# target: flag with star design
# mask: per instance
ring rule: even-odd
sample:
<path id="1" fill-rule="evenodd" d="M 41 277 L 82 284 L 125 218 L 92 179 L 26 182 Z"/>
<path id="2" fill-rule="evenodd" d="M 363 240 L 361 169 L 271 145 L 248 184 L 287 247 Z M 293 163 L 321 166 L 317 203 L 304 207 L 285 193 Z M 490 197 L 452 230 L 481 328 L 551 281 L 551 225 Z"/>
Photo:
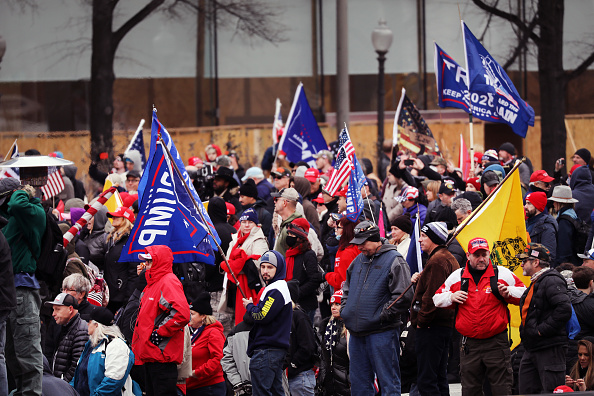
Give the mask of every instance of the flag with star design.
<path id="1" fill-rule="evenodd" d="M 426 154 L 441 156 L 440 150 L 436 141 L 429 127 L 414 104 L 406 94 L 405 88 L 402 88 L 402 93 L 398 107 L 395 116 L 393 131 L 393 144 L 398 145 L 400 150 L 405 150 L 419 155 Z"/>

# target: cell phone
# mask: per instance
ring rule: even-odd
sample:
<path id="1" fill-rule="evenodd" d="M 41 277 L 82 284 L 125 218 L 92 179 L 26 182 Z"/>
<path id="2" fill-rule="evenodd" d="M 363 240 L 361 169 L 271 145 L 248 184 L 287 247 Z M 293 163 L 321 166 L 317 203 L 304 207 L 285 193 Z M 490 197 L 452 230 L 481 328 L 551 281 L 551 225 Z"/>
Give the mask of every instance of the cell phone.
<path id="1" fill-rule="evenodd" d="M 404 159 L 404 163 L 406 166 L 410 166 L 414 165 L 414 160 L 410 159 L 406 159 L 405 161 Z"/>
<path id="2" fill-rule="evenodd" d="M 561 165 L 565 165 L 565 160 L 563 159 L 559 159 L 559 164 Z"/>

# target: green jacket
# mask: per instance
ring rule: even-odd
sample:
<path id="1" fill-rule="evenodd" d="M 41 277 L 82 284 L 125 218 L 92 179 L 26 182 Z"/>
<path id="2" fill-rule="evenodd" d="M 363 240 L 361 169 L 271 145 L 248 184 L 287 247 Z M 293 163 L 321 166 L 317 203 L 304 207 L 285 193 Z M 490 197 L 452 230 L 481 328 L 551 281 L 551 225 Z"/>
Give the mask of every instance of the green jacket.
<path id="1" fill-rule="evenodd" d="M 281 255 L 285 256 L 287 248 L 286 242 L 287 232 L 287 226 L 295 219 L 304 217 L 302 215 L 295 212 L 295 213 L 281 223 L 279 235 L 276 241 L 274 249 L 275 250 L 282 254 Z"/>
<path id="2" fill-rule="evenodd" d="M 41 242 L 46 226 L 46 216 L 43 208 L 38 198 L 30 198 L 26 191 L 20 190 L 16 190 L 12 195 L 8 204 L 7 213 L 1 214 L 8 219 L 8 223 L 2 230 L 11 248 L 13 268 L 14 275 L 20 272 L 33 273 L 36 271 L 37 264 L 35 259 L 40 256 L 41 248 Z M 27 241 L 33 250 L 34 257 L 25 240 Z"/>

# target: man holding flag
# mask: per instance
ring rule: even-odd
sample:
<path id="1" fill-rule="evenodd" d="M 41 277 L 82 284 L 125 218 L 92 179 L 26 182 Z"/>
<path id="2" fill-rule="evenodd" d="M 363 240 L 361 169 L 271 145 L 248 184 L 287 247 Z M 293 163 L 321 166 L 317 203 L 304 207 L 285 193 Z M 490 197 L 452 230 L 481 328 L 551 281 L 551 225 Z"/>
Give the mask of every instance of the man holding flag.
<path id="1" fill-rule="evenodd" d="M 460 268 L 458 262 L 445 246 L 447 235 L 447 225 L 442 222 L 433 222 L 422 226 L 419 240 L 421 248 L 429 257 L 422 272 L 414 274 L 411 280 L 416 284 L 411 311 L 411 325 L 416 328 L 415 343 L 415 349 L 417 357 L 417 386 L 421 396 L 441 395 L 445 396 L 449 395 L 449 387 L 447 377 L 448 354 L 455 314 L 452 310 L 437 309 L 432 298 L 435 293 L 452 272 Z"/>
<path id="2" fill-rule="evenodd" d="M 520 279 L 505 267 L 491 264 L 489 244 L 485 238 L 475 237 L 469 241 L 466 266 L 453 272 L 433 296 L 435 306 L 441 308 L 455 308 L 456 315 L 455 322 L 456 328 L 462 336 L 460 363 L 462 390 L 464 395 L 481 394 L 485 377 L 489 380 L 493 395 L 510 395 L 513 381 L 510 346 L 507 329 L 509 321 L 508 304 L 518 305 L 526 288 Z"/>

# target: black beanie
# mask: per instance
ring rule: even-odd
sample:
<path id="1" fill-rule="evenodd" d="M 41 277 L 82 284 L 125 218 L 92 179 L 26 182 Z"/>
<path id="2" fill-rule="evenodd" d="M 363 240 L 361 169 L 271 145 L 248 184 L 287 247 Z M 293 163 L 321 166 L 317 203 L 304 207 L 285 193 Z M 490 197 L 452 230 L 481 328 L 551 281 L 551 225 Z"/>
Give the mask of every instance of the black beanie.
<path id="1" fill-rule="evenodd" d="M 590 151 L 585 148 L 581 148 L 577 150 L 574 155 L 578 155 L 580 157 L 586 162 L 586 165 L 589 165 L 591 159 L 591 155 Z"/>
<path id="2" fill-rule="evenodd" d="M 507 152 L 513 156 L 516 155 L 516 150 L 513 144 L 509 142 L 505 142 L 507 143 L 504 143 L 500 146 L 498 151 L 500 151 L 502 150 Z"/>
<path id="3" fill-rule="evenodd" d="M 199 294 L 193 298 L 190 299 L 193 301 L 188 301 L 189 305 L 190 305 L 190 309 L 203 315 L 212 315 L 213 311 L 212 312 L 212 307 L 210 301 L 210 293 L 204 291 Z"/>
<path id="4" fill-rule="evenodd" d="M 255 199 L 259 198 L 258 197 L 258 191 L 254 180 L 252 179 L 247 179 L 244 184 L 240 187 L 239 194 L 244 196 L 251 197 Z"/>
<path id="5" fill-rule="evenodd" d="M 401 215 L 397 217 L 391 222 L 391 225 L 396 227 L 408 234 L 410 234 L 413 226 L 409 215 Z"/>

